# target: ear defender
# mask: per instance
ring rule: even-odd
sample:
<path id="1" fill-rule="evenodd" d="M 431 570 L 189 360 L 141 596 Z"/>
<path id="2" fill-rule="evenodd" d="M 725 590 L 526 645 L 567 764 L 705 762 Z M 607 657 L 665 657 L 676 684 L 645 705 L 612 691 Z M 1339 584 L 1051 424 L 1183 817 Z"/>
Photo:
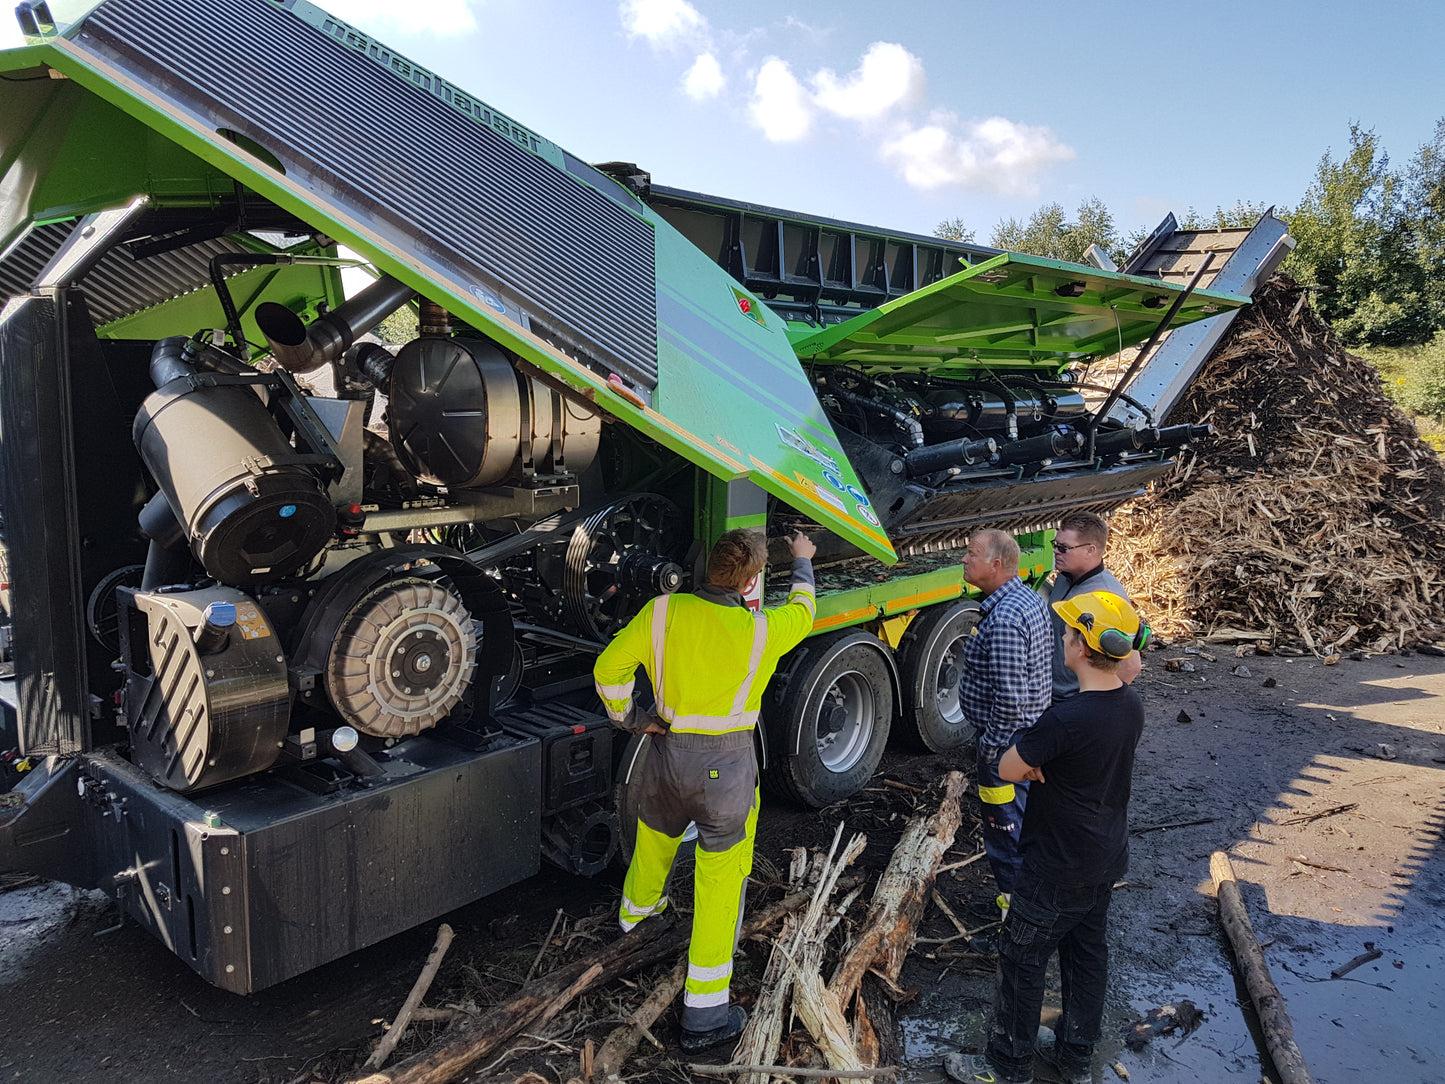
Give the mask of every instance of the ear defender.
<path id="1" fill-rule="evenodd" d="M 1135 638 L 1131 638 L 1125 633 L 1117 629 L 1110 628 L 1101 631 L 1098 637 L 1099 649 L 1105 654 L 1112 658 L 1121 659 L 1127 657 L 1135 648 Z"/>

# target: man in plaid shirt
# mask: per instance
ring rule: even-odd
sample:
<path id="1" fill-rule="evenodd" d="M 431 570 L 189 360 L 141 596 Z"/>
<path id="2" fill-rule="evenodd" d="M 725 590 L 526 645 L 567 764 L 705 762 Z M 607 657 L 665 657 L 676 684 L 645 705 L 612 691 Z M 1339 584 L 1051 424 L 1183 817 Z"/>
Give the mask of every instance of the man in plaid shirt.
<path id="1" fill-rule="evenodd" d="M 998 905 L 1005 914 L 1021 862 L 1018 847 L 1029 783 L 1009 783 L 998 776 L 999 761 L 1021 731 L 1030 727 L 1051 704 L 1053 634 L 1046 602 L 1019 578 L 1020 546 L 1003 531 L 985 530 L 972 534 L 963 561 L 966 580 L 983 591 L 982 620 L 964 645 L 960 698 L 963 712 L 977 732 L 977 782 L 984 815 L 983 833 L 984 847 L 999 890 Z"/>

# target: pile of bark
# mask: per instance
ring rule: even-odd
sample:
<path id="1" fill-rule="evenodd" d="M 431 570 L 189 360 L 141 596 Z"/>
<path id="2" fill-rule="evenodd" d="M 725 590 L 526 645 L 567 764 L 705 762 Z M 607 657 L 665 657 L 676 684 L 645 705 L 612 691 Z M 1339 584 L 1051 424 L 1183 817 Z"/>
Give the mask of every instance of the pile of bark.
<path id="1" fill-rule="evenodd" d="M 1257 294 L 1254 304 L 1239 317 L 1168 422 L 1212 423 L 1218 436 L 1184 452 L 1174 472 L 1113 517 L 1110 563 L 1157 630 L 1167 635 L 1293 643 L 1319 655 L 1358 650 L 1377 652 L 1445 639 L 1445 472 L 1435 451 L 1418 437 L 1414 424 L 1382 391 L 1379 373 L 1368 361 L 1347 353 L 1294 281 L 1278 275 Z"/>

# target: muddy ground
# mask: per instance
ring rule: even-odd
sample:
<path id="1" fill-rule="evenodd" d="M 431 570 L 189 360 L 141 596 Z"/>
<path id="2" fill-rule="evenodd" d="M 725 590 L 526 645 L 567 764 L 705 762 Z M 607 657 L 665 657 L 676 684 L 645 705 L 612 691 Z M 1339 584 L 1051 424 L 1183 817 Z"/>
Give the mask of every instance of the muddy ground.
<path id="1" fill-rule="evenodd" d="M 1136 1082 L 1273 1081 L 1216 917 L 1207 868 L 1211 851 L 1229 850 L 1276 982 L 1287 999 L 1300 1045 L 1319 1084 L 1374 1080 L 1419 1084 L 1441 1080 L 1445 1038 L 1438 1021 L 1445 994 L 1445 883 L 1439 851 L 1445 822 L 1445 658 L 1385 655 L 1326 667 L 1313 658 L 1237 658 L 1229 647 L 1191 655 L 1176 647 L 1153 653 L 1140 683 L 1148 719 L 1135 774 L 1133 866 L 1116 893 L 1110 939 L 1114 950 L 1106 1037 L 1095 1063 L 1095 1080 L 1116 1080 L 1115 1062 Z M 333 1081 L 360 1062 L 404 998 L 433 941 L 435 922 L 246 999 L 210 988 L 135 925 L 120 926 L 103 896 L 9 877 L 0 885 L 0 1081 L 265 1083 Z M 534 963 L 559 908 L 564 912 L 539 971 L 608 937 L 619 878 L 590 881 L 548 872 L 446 917 L 457 937 L 428 1003 L 489 1003 L 515 992 Z M 958 956 L 953 925 L 931 908 L 903 982 L 915 995 L 901 1007 L 905 1081 L 939 1081 L 941 1054 L 979 1044 L 993 979 L 976 957 Z M 932 808 L 929 786 L 964 759 L 890 754 L 874 786 L 846 807 L 813 813 L 768 806 L 759 833 L 759 882 L 786 866 L 785 846 L 824 843 L 841 817 L 870 835 L 865 871 L 881 869 L 907 815 Z M 589 997 L 492 1074 L 510 1080 L 530 1069 L 559 1084 L 576 1075 L 583 1041 L 602 1038 L 641 998 L 642 977 Z M 1193 1033 L 1157 1036 L 1137 1051 L 1124 1046 L 1120 1030 L 1146 1011 L 1188 999 L 1204 1016 Z M 992 892 L 980 861 L 942 876 L 939 889 L 965 924 L 984 922 Z M 670 1052 L 641 1055 L 630 1067 L 638 1081 L 686 1080 L 688 1074 Z M 736 989 L 746 998 L 763 970 L 765 947 L 751 944 L 740 959 Z M 1363 951 L 1369 942 L 1383 955 L 1337 980 L 1329 974 Z M 950 861 L 976 850 L 976 817 L 967 817 Z M 1169 672 L 1162 663 L 1188 657 L 1196 672 Z M 669 1015 L 655 1029 L 666 1043 L 675 1025 Z M 405 1040 L 401 1054 L 418 1047 L 425 1034 Z"/>

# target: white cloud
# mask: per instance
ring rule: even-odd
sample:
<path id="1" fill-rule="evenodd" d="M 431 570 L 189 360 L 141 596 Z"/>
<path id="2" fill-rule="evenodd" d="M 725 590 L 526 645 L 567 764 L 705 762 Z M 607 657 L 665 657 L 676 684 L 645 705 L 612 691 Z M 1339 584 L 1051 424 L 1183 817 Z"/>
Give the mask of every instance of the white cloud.
<path id="1" fill-rule="evenodd" d="M 684 92 L 695 101 L 703 101 L 717 97 L 725 87 L 726 79 L 719 63 L 714 55 L 710 52 L 699 55 L 693 64 L 685 74 L 682 83 Z"/>
<path id="2" fill-rule="evenodd" d="M 762 64 L 755 79 L 753 96 L 749 104 L 749 112 L 755 124 L 761 129 L 768 140 L 775 142 L 792 142 L 806 137 L 812 126 L 814 111 L 810 96 L 794 75 L 786 62 L 776 57 L 769 57 Z"/>
<path id="3" fill-rule="evenodd" d="M 707 20 L 686 0 L 621 0 L 619 11 L 623 26 L 629 37 L 644 37 L 655 48 L 671 47 L 707 31 Z"/>
<path id="4" fill-rule="evenodd" d="M 431 35 L 439 37 L 467 33 L 477 29 L 473 0 L 430 0 L 425 5 L 401 6 L 390 0 L 323 0 L 327 11 L 337 18 L 381 37 L 402 38 Z"/>
<path id="5" fill-rule="evenodd" d="M 927 82 L 922 61 L 898 44 L 879 41 L 869 46 L 856 70 L 844 80 L 829 69 L 820 70 L 811 78 L 816 104 L 824 110 L 846 119 L 864 121 L 876 119 L 894 108 L 921 100 Z"/>
<path id="6" fill-rule="evenodd" d="M 1035 195 L 1038 189 L 1032 177 L 1045 168 L 1077 157 L 1074 149 L 1059 141 L 1047 127 L 1023 125 L 998 116 L 964 124 L 961 132 L 956 118 L 944 114 L 934 116 L 933 123 L 917 128 L 905 125 L 898 136 L 884 143 L 879 152 L 883 160 L 893 163 L 904 180 L 913 187 L 925 189 L 953 186 L 976 190 L 992 190 L 1005 195 Z"/>

